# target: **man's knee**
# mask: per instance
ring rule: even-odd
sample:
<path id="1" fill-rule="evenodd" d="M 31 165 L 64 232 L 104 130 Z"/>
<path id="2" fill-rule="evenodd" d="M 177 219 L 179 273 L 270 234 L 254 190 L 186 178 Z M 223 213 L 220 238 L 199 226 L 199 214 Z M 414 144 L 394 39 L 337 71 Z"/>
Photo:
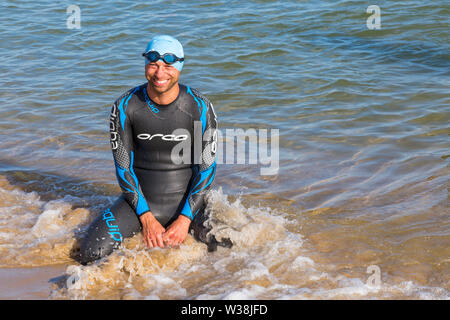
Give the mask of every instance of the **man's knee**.
<path id="1" fill-rule="evenodd" d="M 108 255 L 116 248 L 120 245 L 123 240 L 123 237 L 118 224 L 112 211 L 108 208 L 101 213 L 92 223 L 89 227 L 84 238 L 81 242 L 80 249 L 75 258 L 79 262 L 84 265 Z"/>
<path id="2" fill-rule="evenodd" d="M 100 246 L 96 246 L 86 245 L 88 246 L 83 246 L 80 248 L 80 252 L 78 254 L 77 260 L 80 264 L 85 265 L 86 265 L 94 261 L 102 258 L 112 252 L 112 249 L 111 250 L 107 250 L 106 248 Z"/>

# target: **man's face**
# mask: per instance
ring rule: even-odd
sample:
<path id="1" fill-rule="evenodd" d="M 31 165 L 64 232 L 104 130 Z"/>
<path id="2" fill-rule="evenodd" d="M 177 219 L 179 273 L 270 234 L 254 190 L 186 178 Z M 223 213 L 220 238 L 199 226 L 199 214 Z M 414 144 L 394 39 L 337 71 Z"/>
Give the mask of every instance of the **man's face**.
<path id="1" fill-rule="evenodd" d="M 145 66 L 145 74 L 151 89 L 160 94 L 167 92 L 175 86 L 178 82 L 180 74 L 180 71 L 173 67 L 160 60 L 149 63 Z"/>

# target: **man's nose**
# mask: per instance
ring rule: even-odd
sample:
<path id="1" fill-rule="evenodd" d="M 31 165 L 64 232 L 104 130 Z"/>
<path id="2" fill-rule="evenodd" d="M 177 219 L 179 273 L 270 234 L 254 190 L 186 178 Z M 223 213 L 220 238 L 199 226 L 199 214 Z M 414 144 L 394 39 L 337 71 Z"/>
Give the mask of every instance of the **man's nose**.
<path id="1" fill-rule="evenodd" d="M 155 75 L 159 77 L 159 76 L 163 76 L 165 74 L 164 69 L 164 62 L 162 61 L 158 61 L 157 63 L 157 67 Z"/>

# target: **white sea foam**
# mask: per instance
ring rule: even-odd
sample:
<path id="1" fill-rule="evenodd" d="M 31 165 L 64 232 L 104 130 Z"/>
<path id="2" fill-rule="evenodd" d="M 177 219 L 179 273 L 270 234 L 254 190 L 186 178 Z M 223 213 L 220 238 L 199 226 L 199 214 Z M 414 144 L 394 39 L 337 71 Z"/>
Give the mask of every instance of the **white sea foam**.
<path id="1" fill-rule="evenodd" d="M 213 231 L 217 238 L 229 237 L 235 245 L 231 250 L 219 247 L 217 252 L 208 254 L 205 245 L 197 242 L 190 238 L 178 249 L 146 249 L 142 243 L 142 237 L 138 235 L 112 255 L 89 266 L 69 265 L 66 271 L 66 280 L 63 286 L 52 291 L 50 298 L 86 299 L 108 297 L 127 299 L 355 299 L 388 299 L 394 297 L 405 297 L 421 299 L 450 299 L 449 293 L 445 288 L 422 286 L 412 281 L 392 282 L 385 276 L 380 286 L 372 286 L 366 283 L 367 279 L 340 275 L 331 275 L 329 266 L 314 261 L 309 252 L 303 248 L 303 240 L 300 233 L 289 231 L 290 221 L 281 213 L 262 207 L 244 207 L 239 198 L 232 202 L 219 188 L 210 194 L 208 207 L 211 211 Z M 4 188 L 0 187 L 0 194 L 5 195 L 0 210 L 0 221 L 9 228 L 0 230 L 0 248 L 5 259 L 17 261 L 18 265 L 39 265 L 53 261 L 57 263 L 70 261 L 68 254 L 74 236 L 73 231 L 87 220 L 87 211 L 72 210 L 71 199 L 65 198 L 44 202 L 35 192 L 28 193 L 15 188 Z"/>
<path id="2" fill-rule="evenodd" d="M 64 290 L 54 291 L 51 297 L 66 298 L 100 298 L 111 295 L 124 299 L 321 299 L 387 299 L 400 296 L 423 299 L 448 299 L 448 293 L 445 289 L 421 287 L 411 282 L 396 284 L 387 279 L 379 286 L 372 286 L 366 283 L 367 279 L 329 273 L 335 268 L 314 261 L 309 252 L 303 248 L 303 240 L 299 233 L 288 231 L 291 222 L 282 214 L 260 207 L 244 207 L 239 198 L 232 202 L 220 189 L 210 193 L 208 207 L 211 211 L 211 220 L 216 237 L 228 237 L 236 244 L 231 250 L 219 247 L 217 252 L 207 254 L 205 245 L 197 242 L 190 238 L 178 249 L 146 249 L 142 244 L 142 237 L 138 235 L 110 256 L 89 266 L 68 268 L 66 274 L 80 283 L 70 285 Z"/>
<path id="3" fill-rule="evenodd" d="M 74 233 L 82 224 L 86 222 L 90 212 L 86 209 L 73 209 L 69 199 L 64 198 L 55 200 L 43 201 L 36 192 L 26 192 L 17 187 L 10 185 L 5 178 L 0 176 L 0 248 L 2 252 L 0 259 L 0 265 L 11 267 L 27 267 L 62 263 L 70 260 L 70 251 L 74 242 Z"/>

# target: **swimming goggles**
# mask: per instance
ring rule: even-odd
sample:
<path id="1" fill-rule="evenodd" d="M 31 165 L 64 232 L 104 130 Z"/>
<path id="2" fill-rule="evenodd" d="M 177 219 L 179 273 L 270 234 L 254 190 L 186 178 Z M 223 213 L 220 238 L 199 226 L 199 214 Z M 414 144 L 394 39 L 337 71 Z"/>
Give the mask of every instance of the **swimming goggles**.
<path id="1" fill-rule="evenodd" d="M 161 55 L 156 51 L 150 51 L 145 53 L 141 55 L 145 57 L 151 62 L 155 62 L 161 59 L 167 64 L 171 65 L 178 61 L 180 61 L 180 62 L 184 61 L 184 58 L 179 58 L 174 54 L 170 53 L 166 53 L 162 55 Z"/>

